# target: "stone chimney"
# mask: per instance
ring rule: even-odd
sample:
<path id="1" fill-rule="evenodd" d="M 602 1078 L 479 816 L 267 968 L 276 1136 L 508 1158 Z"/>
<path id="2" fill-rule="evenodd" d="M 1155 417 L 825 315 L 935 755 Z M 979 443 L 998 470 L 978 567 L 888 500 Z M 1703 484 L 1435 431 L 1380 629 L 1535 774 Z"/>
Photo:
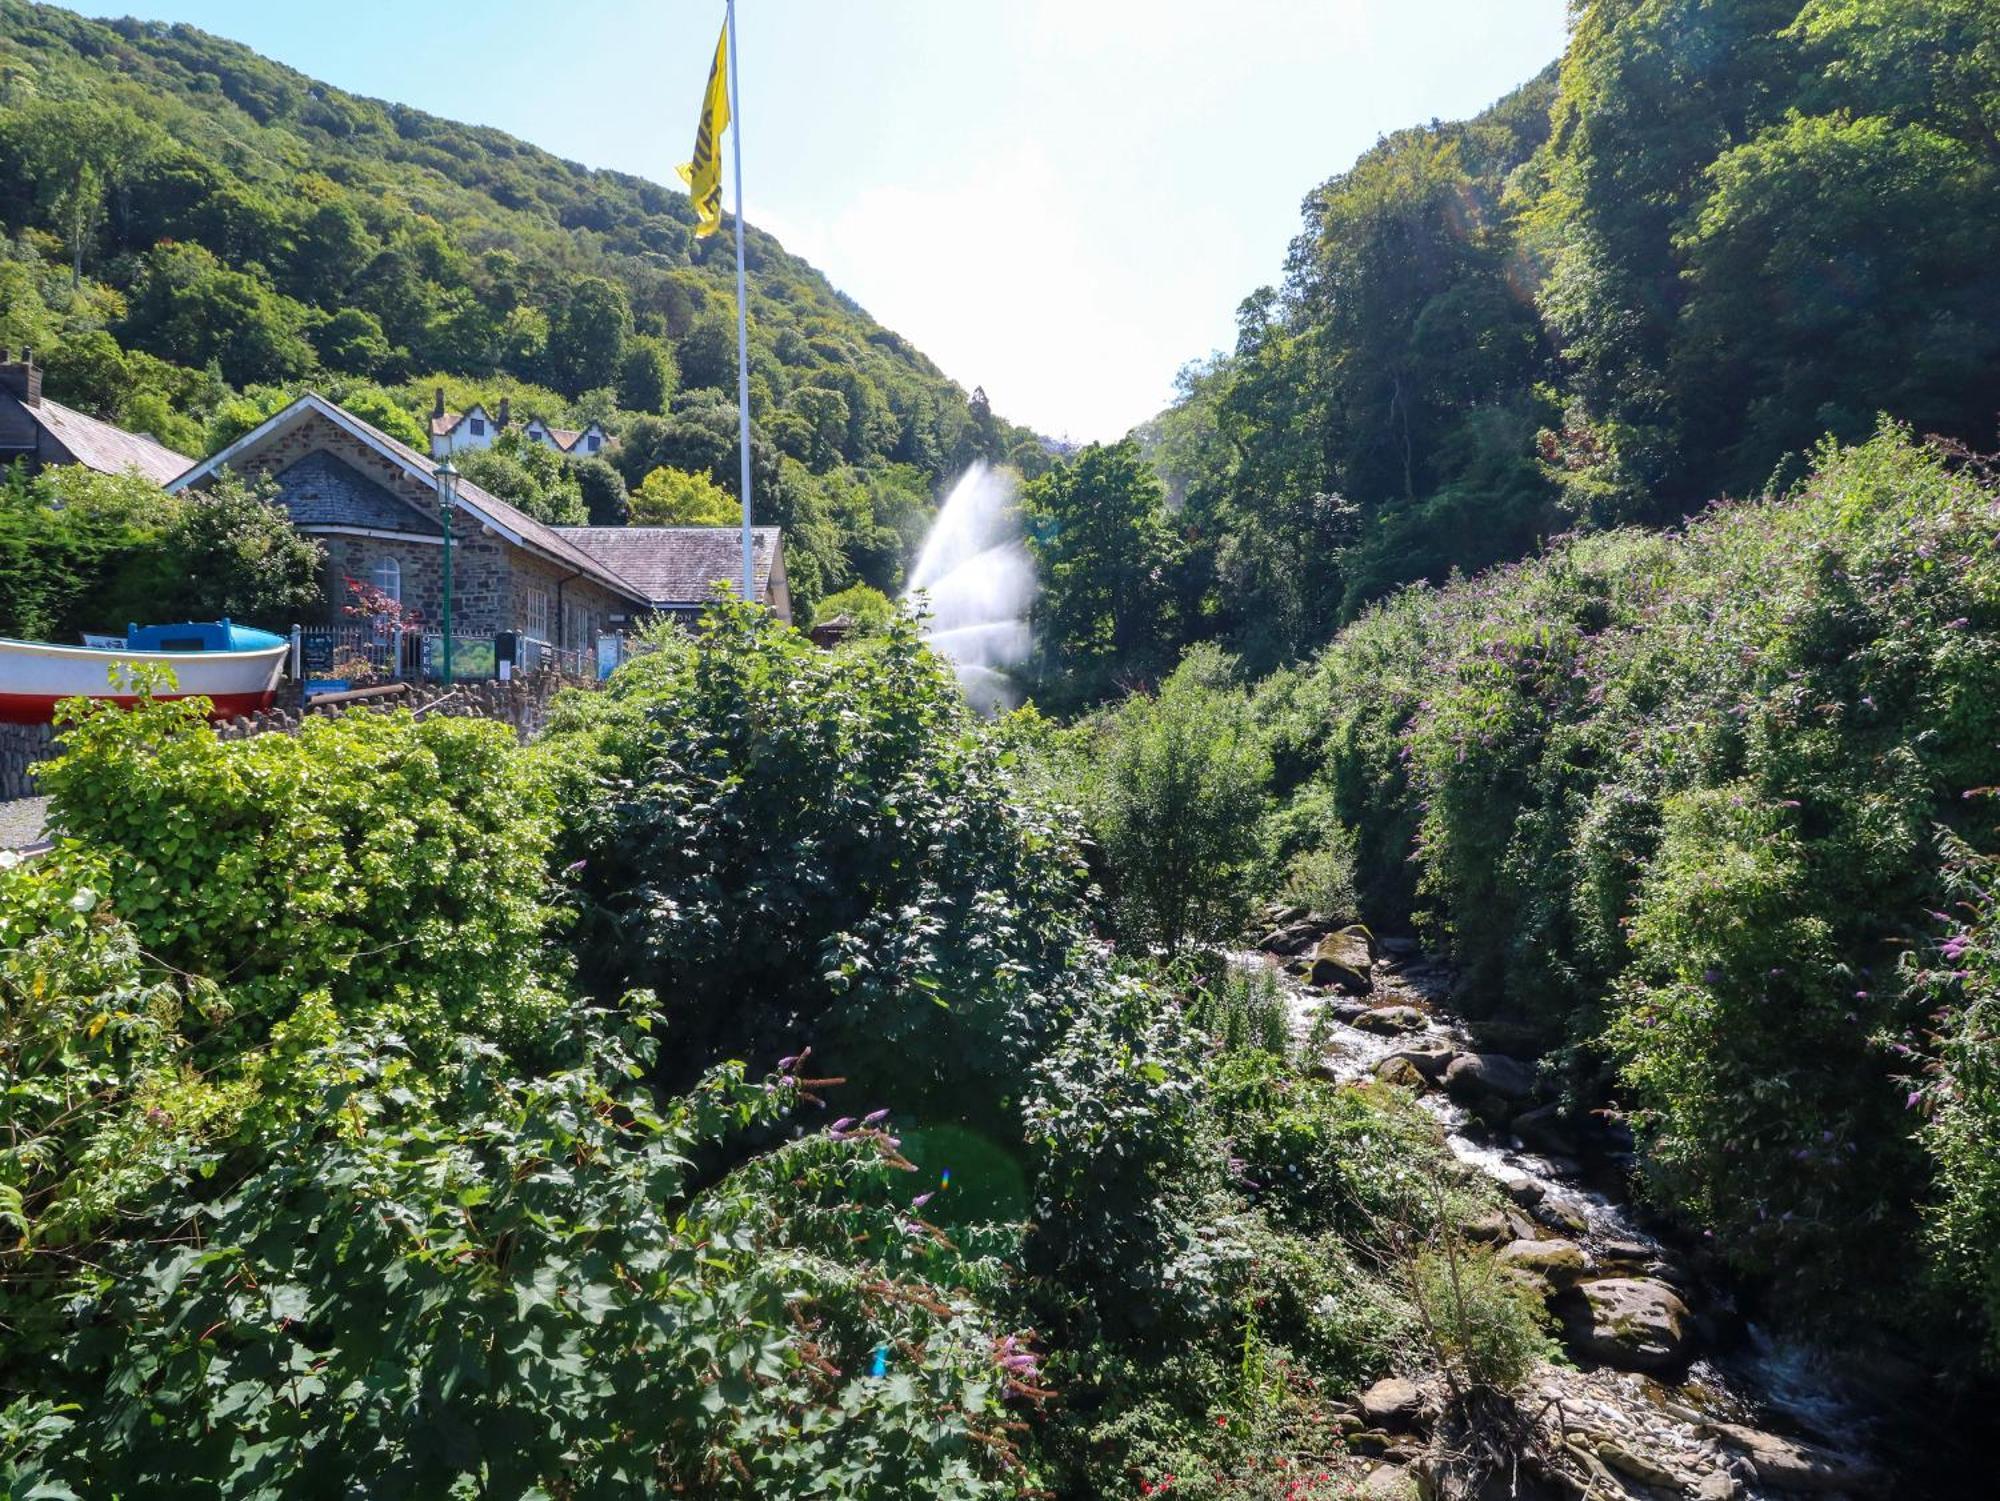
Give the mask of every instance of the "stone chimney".
<path id="1" fill-rule="evenodd" d="M 510 399 L 503 395 L 499 401 L 497 415 L 497 424 L 499 428 L 504 429 L 510 424 Z"/>
<path id="2" fill-rule="evenodd" d="M 9 350 L 0 346 L 0 389 L 9 393 L 26 406 L 37 407 L 41 404 L 42 371 L 34 365 L 31 350 L 22 348 L 18 361 L 9 360 Z"/>
<path id="3" fill-rule="evenodd" d="M 441 419 L 446 415 L 445 394 L 445 388 L 441 385 L 436 388 L 434 407 L 432 415 L 434 419 Z"/>

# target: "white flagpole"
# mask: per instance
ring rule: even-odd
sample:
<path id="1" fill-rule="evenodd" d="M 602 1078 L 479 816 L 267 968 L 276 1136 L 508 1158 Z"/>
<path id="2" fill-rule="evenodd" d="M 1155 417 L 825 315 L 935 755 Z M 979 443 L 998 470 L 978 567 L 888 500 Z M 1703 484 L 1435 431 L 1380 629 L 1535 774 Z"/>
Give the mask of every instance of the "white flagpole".
<path id="1" fill-rule="evenodd" d="M 735 227 L 739 362 L 740 484 L 742 512 L 742 600 L 757 603 L 753 590 L 754 578 L 752 520 L 750 423 L 747 352 L 747 298 L 745 265 L 741 138 L 742 129 L 735 0 L 727 0 L 730 107 L 734 161 L 736 223 Z"/>

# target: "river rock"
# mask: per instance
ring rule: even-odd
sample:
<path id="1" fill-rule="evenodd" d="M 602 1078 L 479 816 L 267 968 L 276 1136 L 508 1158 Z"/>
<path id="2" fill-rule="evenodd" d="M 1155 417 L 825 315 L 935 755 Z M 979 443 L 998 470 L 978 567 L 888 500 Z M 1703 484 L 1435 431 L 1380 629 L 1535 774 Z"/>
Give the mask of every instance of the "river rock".
<path id="1" fill-rule="evenodd" d="M 1381 1082 L 1421 1093 L 1429 1082 L 1407 1057 L 1400 1053 L 1383 1059 L 1374 1068 L 1375 1077 Z"/>
<path id="2" fill-rule="evenodd" d="M 1581 1283 L 1577 1297 L 1565 1316 L 1566 1333 L 1580 1352 L 1607 1364 L 1637 1371 L 1655 1371 L 1672 1366 L 1688 1353 L 1690 1316 L 1687 1307 L 1669 1286 L 1649 1278 L 1609 1278 Z"/>
<path id="3" fill-rule="evenodd" d="M 1453 1097 L 1463 1100 L 1494 1097 L 1511 1102 L 1526 1101 L 1535 1091 L 1535 1077 L 1533 1069 L 1516 1059 L 1498 1053 L 1466 1053 L 1454 1059 L 1444 1073 L 1444 1084 Z"/>
<path id="4" fill-rule="evenodd" d="M 1276 928 L 1259 940 L 1258 947 L 1266 952 L 1287 956 L 1299 954 L 1312 945 L 1319 932 L 1317 925 L 1307 920 L 1297 920 Z"/>
<path id="5" fill-rule="evenodd" d="M 1686 1492 L 1692 1501 L 1736 1501 L 1741 1492 L 1741 1485 L 1725 1471 L 1716 1470 L 1695 1480 Z"/>
<path id="6" fill-rule="evenodd" d="M 1419 953 L 1419 945 L 1414 938 L 1403 936 L 1391 936 L 1380 939 L 1380 947 L 1387 954 L 1399 959 L 1406 959 L 1414 957 Z"/>
<path id="7" fill-rule="evenodd" d="M 1351 1024 L 1361 1030 L 1383 1035 L 1392 1035 L 1422 1031 L 1428 1024 L 1423 1012 L 1410 1005 L 1390 1005 L 1369 1009 L 1354 1018 Z"/>
<path id="8" fill-rule="evenodd" d="M 1614 1440 L 1606 1440 L 1597 1446 L 1596 1453 L 1608 1468 L 1645 1486 L 1656 1487 L 1672 1492 L 1680 1491 L 1682 1484 L 1681 1477 L 1673 1470 L 1648 1456 Z"/>
<path id="9" fill-rule="evenodd" d="M 1528 1150 L 1550 1157 L 1573 1158 L 1580 1154 L 1581 1146 L 1579 1136 L 1564 1118 L 1561 1106 L 1549 1104 L 1515 1115 L 1509 1128 Z"/>
<path id="10" fill-rule="evenodd" d="M 1416 1039 L 1405 1045 L 1389 1057 L 1405 1060 L 1428 1081 L 1440 1080 L 1458 1053 L 1446 1039 L 1439 1037 L 1425 1037 Z"/>
<path id="11" fill-rule="evenodd" d="M 1853 1458 L 1800 1441 L 1736 1425 L 1716 1423 L 1709 1426 L 1721 1441 L 1748 1459 L 1760 1484 L 1774 1490 L 1797 1492 L 1868 1492 L 1880 1479 L 1869 1467 Z"/>
<path id="12" fill-rule="evenodd" d="M 1365 995 L 1373 992 L 1372 955 L 1366 930 L 1357 925 L 1345 928 L 1323 939 L 1314 952 L 1309 978 L 1315 986 L 1334 988 L 1351 995 Z"/>
<path id="13" fill-rule="evenodd" d="M 1374 1426 L 1392 1432 L 1409 1432 L 1418 1427 L 1423 1416 L 1424 1400 L 1422 1391 L 1415 1383 L 1403 1378 L 1392 1377 L 1380 1380 L 1360 1395 L 1359 1404 L 1364 1417 Z"/>
<path id="14" fill-rule="evenodd" d="M 1400 1465 L 1385 1464 L 1377 1467 L 1364 1479 L 1355 1494 L 1359 1501 L 1413 1501 L 1418 1494 L 1416 1483 L 1408 1470 Z"/>
<path id="15" fill-rule="evenodd" d="M 1524 1208 L 1531 1208 L 1547 1195 L 1547 1186 L 1539 1180 L 1517 1170 L 1505 1169 L 1495 1175 L 1494 1180 L 1504 1193 L 1516 1204 Z"/>
<path id="16" fill-rule="evenodd" d="M 1504 1246 L 1497 1255 L 1502 1264 L 1527 1274 L 1549 1289 L 1560 1291 L 1573 1286 L 1587 1271 L 1587 1260 L 1581 1248 L 1566 1239 L 1516 1240 Z"/>
<path id="17" fill-rule="evenodd" d="M 1581 1206 L 1569 1199 L 1546 1192 L 1541 1199 L 1529 1208 L 1529 1213 L 1543 1227 L 1562 1235 L 1577 1236 L 1585 1234 L 1588 1229 L 1588 1218 Z"/>

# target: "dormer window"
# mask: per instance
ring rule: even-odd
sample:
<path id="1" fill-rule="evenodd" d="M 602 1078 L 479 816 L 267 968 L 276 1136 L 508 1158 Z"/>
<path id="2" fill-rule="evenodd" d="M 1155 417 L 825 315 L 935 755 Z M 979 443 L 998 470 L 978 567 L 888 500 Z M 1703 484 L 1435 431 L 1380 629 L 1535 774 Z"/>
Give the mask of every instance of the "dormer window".
<path id="1" fill-rule="evenodd" d="M 470 434 L 475 437 L 485 436 L 486 427 L 484 419 L 479 417 L 472 417 L 470 421 Z"/>

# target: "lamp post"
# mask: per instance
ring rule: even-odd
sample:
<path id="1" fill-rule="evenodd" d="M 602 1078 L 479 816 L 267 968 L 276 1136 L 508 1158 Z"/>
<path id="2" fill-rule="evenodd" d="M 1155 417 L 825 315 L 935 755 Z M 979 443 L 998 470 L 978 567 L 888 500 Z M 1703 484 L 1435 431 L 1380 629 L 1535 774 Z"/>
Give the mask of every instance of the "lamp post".
<path id="1" fill-rule="evenodd" d="M 453 529 L 453 514 L 460 474 L 447 457 L 437 470 L 435 476 L 443 542 L 441 607 L 442 651 L 442 681 L 447 687 L 453 683 L 452 557 Z"/>

